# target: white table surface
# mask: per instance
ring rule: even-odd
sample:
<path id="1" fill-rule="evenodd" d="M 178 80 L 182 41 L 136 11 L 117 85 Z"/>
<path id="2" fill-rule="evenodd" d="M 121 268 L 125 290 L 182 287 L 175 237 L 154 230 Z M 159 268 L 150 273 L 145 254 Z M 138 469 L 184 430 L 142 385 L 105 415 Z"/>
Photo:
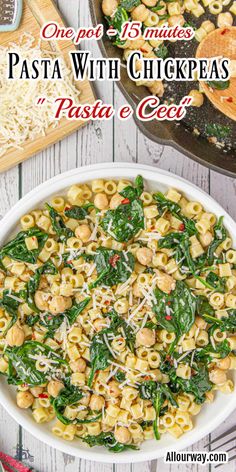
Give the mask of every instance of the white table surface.
<path id="1" fill-rule="evenodd" d="M 168 170 L 191 181 L 212 195 L 229 213 L 232 217 L 236 218 L 235 194 L 236 190 L 236 181 L 214 172 L 192 161 L 171 148 L 158 145 L 149 140 L 140 133 L 132 120 L 123 123 L 117 120 L 106 122 L 93 122 L 60 143 L 33 157 L 24 163 L 0 175 L 0 218 L 26 193 L 42 182 L 53 176 L 73 168 L 94 163 L 119 161 L 144 163 Z M 93 470 L 100 472 L 187 472 L 191 471 L 196 472 L 203 470 L 209 472 L 215 468 L 208 466 L 203 468 L 196 465 L 185 465 L 181 464 L 168 466 L 161 460 L 129 465 L 112 465 L 80 460 L 57 451 L 44 444 L 17 425 L 4 409 L 0 407 L 0 450 L 25 461 L 39 472 L 89 472 Z M 58 6 L 69 24 L 75 28 L 91 24 L 87 0 L 58 0 Z M 107 103 L 112 103 L 117 108 L 126 102 L 115 84 L 100 82 L 97 85 L 97 94 Z M 236 411 L 228 420 L 212 433 L 212 438 L 225 431 L 236 422 Z M 223 472 L 236 472 L 236 460 L 216 470 Z M 100 53 L 96 44 L 91 42 L 81 45 L 93 51 L 95 57 L 99 57 Z M 190 450 L 204 450 L 204 445 L 210 441 L 208 436 L 193 446 Z"/>

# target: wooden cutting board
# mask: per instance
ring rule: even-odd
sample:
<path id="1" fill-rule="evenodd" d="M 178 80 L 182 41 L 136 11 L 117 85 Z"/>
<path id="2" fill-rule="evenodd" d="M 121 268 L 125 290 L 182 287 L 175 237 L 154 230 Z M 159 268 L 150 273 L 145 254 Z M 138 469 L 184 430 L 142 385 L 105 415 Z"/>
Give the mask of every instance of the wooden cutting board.
<path id="1" fill-rule="evenodd" d="M 41 26 L 48 21 L 56 21 L 59 25 L 63 25 L 63 21 L 57 9 L 52 0 L 24 0 L 23 16 L 20 26 L 17 31 L 5 33 L 0 33 L 0 46 L 6 46 L 10 42 L 18 42 L 21 35 L 25 32 L 31 33 L 35 38 L 39 38 Z M 49 146 L 63 139 L 70 134 L 74 132 L 86 123 L 79 120 L 70 121 L 63 118 L 56 128 L 49 127 L 45 136 L 40 135 L 32 141 L 25 141 L 24 149 L 20 150 L 13 148 L 0 157 L 0 173 L 8 169 L 27 159 L 33 155 L 43 150 Z M 70 41 L 61 41 L 56 41 L 44 42 L 44 48 L 47 43 L 47 47 L 57 52 L 58 56 L 62 55 L 69 65 L 68 52 L 75 50 L 74 44 Z M 94 92 L 88 80 L 76 82 L 76 86 L 80 92 L 80 103 L 93 103 L 95 100 Z"/>

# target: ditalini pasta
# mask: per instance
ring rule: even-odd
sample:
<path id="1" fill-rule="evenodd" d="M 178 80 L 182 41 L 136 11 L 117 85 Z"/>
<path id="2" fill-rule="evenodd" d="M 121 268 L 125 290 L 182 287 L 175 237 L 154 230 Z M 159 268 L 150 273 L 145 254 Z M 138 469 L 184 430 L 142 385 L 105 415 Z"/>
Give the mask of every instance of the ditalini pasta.
<path id="1" fill-rule="evenodd" d="M 22 230 L 0 250 L 0 371 L 10 384 L 16 386 L 16 401 L 19 408 L 30 409 L 36 423 L 52 422 L 52 433 L 68 442 L 78 438 L 91 446 L 104 446 L 114 452 L 121 452 L 128 448 L 138 448 L 143 441 L 169 433 L 176 438 L 194 428 L 195 418 L 205 403 L 212 402 L 217 389 L 228 395 L 234 388 L 229 369 L 236 369 L 236 284 L 235 251 L 232 247 L 230 236 L 223 224 L 223 220 L 206 211 L 199 202 L 189 201 L 178 191 L 172 188 L 165 194 L 145 190 L 142 177 L 138 176 L 133 183 L 126 180 L 95 180 L 87 184 L 72 185 L 65 196 L 52 197 L 51 202 L 21 217 Z"/>

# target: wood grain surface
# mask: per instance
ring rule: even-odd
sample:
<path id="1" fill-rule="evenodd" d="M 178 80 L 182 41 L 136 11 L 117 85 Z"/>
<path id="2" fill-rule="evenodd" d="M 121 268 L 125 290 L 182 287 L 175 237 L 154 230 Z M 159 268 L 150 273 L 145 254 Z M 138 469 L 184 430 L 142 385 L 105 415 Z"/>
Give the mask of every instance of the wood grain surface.
<path id="1" fill-rule="evenodd" d="M 236 181 L 211 171 L 197 164 L 171 148 L 158 145 L 145 138 L 137 129 L 133 121 L 123 123 L 115 119 L 108 122 L 93 122 L 61 142 L 42 152 L 20 165 L 0 175 L 0 215 L 3 216 L 20 197 L 40 183 L 53 176 L 70 169 L 84 165 L 94 163 L 119 161 L 144 163 L 168 170 L 191 181 L 209 193 L 236 219 L 236 208 L 235 204 L 236 190 Z M 138 464 L 124 465 L 100 464 L 82 460 L 61 453 L 49 447 L 32 436 L 17 425 L 0 406 L 0 450 L 22 459 L 39 472 L 191 472 L 214 472 L 214 466 L 185 465 L 181 464 L 170 465 L 164 464 L 163 459 Z M 88 26 L 90 22 L 87 0 L 58 0 L 58 6 L 69 24 L 76 28 L 80 26 Z M 115 84 L 99 82 L 97 86 L 97 93 L 104 101 L 113 103 L 116 109 L 126 102 Z M 236 422 L 236 412 L 212 434 L 212 438 L 225 431 Z M 219 472 L 236 472 L 236 460 L 215 470 Z M 204 451 L 204 445 L 209 442 L 209 435 L 201 441 L 192 446 L 189 450 Z M 85 42 L 83 46 L 93 51 L 94 57 L 100 57 L 97 45 L 91 42 Z"/>
<path id="2" fill-rule="evenodd" d="M 52 21 L 56 21 L 60 26 L 64 25 L 59 12 L 52 0 L 24 0 L 23 16 L 19 29 L 13 32 L 1 33 L 0 38 L 0 46 L 6 46 L 12 42 L 17 43 L 24 32 L 30 32 L 35 38 L 39 38 L 40 29 L 43 24 Z M 60 120 L 59 125 L 55 128 L 51 126 L 46 131 L 45 136 L 40 135 L 32 141 L 28 140 L 22 149 L 16 149 L 12 148 L 0 158 L 0 173 L 14 166 L 62 139 L 74 132 L 86 124 L 84 121 L 80 120 L 69 121 L 64 118 Z M 75 50 L 74 42 L 61 40 L 59 41 L 51 41 L 42 43 L 44 48 L 57 52 L 59 58 L 60 54 L 65 60 L 68 65 L 69 59 L 68 53 Z M 79 100 L 81 104 L 88 103 L 93 103 L 95 99 L 92 87 L 87 79 L 75 84 L 80 92 Z"/>

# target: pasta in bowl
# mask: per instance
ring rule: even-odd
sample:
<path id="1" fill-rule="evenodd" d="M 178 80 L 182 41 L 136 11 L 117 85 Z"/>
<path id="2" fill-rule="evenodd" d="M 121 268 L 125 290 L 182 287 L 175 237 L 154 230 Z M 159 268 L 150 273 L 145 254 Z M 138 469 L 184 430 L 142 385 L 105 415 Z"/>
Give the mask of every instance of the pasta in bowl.
<path id="1" fill-rule="evenodd" d="M 1 266 L 1 353 L 0 364 L 2 388 L 6 391 L 8 383 L 13 386 L 11 392 L 12 402 L 15 395 L 19 411 L 26 410 L 31 431 L 42 431 L 42 440 L 51 430 L 55 437 L 51 442 L 68 452 L 91 458 L 94 454 L 86 446 L 105 446 L 108 454 L 95 447 L 94 459 L 111 461 L 115 458 L 109 452 L 123 452 L 116 461 L 128 462 L 131 453 L 133 460 L 144 460 L 142 449 L 148 444 L 152 444 L 148 457 L 157 457 L 159 444 L 169 447 L 183 446 L 184 435 L 197 439 L 194 430 L 196 418 L 206 414 L 214 399 L 233 391 L 232 371 L 235 367 L 236 321 L 235 271 L 234 267 L 236 252 L 232 247 L 230 233 L 221 216 L 204 208 L 203 199 L 192 198 L 178 189 L 183 187 L 176 178 L 163 175 L 164 183 L 144 166 L 136 178 L 139 169 L 131 165 L 132 172 L 118 172 L 128 178 L 114 178 L 118 173 L 115 167 L 106 180 L 102 168 L 91 182 L 93 171 L 85 173 L 87 179 L 72 175 L 69 188 L 65 191 L 66 179 L 55 188 L 56 196 L 48 194 L 44 205 L 36 194 L 20 220 L 20 231 L 5 242 L 0 250 Z M 232 412 L 232 400 L 227 404 Z M 26 411 L 15 416 L 26 416 Z"/>

